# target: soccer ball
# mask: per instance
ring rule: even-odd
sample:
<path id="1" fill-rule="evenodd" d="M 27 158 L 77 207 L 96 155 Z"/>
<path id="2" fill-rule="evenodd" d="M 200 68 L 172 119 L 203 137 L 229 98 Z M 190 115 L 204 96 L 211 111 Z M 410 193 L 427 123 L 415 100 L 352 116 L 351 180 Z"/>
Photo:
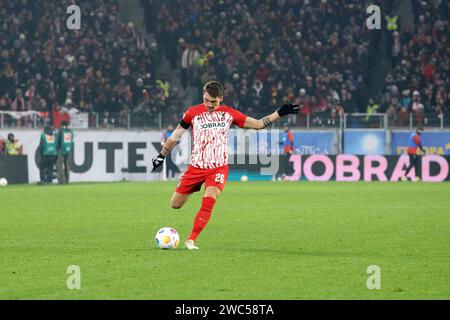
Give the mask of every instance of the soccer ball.
<path id="1" fill-rule="evenodd" d="M 0 186 L 7 186 L 8 182 L 6 178 L 0 178 Z"/>
<path id="2" fill-rule="evenodd" d="M 248 176 L 246 175 L 242 175 L 241 178 L 242 183 L 243 182 L 247 182 L 248 180 Z"/>
<path id="3" fill-rule="evenodd" d="M 156 243 L 159 248 L 164 249 L 176 249 L 179 243 L 179 235 L 177 231 L 173 228 L 169 227 L 162 227 L 157 233 L 155 237 Z"/>

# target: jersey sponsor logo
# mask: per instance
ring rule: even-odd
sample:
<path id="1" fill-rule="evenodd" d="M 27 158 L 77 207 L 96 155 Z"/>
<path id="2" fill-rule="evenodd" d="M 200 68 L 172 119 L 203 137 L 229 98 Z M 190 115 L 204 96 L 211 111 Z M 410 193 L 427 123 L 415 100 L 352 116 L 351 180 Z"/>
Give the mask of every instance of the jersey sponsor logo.
<path id="1" fill-rule="evenodd" d="M 200 126 L 201 131 L 202 130 L 204 129 L 219 128 L 225 128 L 227 124 L 226 122 L 209 122 L 211 123 L 206 123 Z"/>

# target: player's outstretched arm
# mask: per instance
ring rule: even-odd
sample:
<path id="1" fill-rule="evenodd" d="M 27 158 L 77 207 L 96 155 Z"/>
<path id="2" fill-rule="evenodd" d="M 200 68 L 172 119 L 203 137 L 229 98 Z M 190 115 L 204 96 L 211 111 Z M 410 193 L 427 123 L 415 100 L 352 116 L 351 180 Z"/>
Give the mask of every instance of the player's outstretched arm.
<path id="1" fill-rule="evenodd" d="M 187 130 L 180 125 L 178 125 L 171 135 L 164 144 L 160 154 L 152 159 L 153 169 L 152 171 L 155 171 L 158 167 L 162 165 L 165 159 L 165 158 L 170 152 L 178 143 L 180 141 L 181 137 Z"/>
<path id="2" fill-rule="evenodd" d="M 300 109 L 300 105 L 290 104 L 285 104 L 280 107 L 277 111 L 263 118 L 258 120 L 251 117 L 247 117 L 245 122 L 243 128 L 261 130 L 267 128 L 280 118 L 286 115 L 291 114 L 297 114 Z"/>

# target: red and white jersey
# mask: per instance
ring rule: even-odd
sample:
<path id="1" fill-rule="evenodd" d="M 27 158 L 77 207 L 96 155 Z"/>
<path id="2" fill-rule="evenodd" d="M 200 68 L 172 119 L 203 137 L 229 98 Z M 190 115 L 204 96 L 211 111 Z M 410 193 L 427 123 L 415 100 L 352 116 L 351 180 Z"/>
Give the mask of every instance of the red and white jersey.
<path id="1" fill-rule="evenodd" d="M 197 168 L 206 169 L 211 169 L 220 167 L 228 164 L 228 141 L 230 126 L 233 124 L 243 127 L 247 117 L 237 110 L 227 106 L 219 106 L 213 111 L 208 111 L 204 103 L 190 108 L 186 111 L 183 117 L 184 122 L 192 126 L 193 148 L 191 156 L 190 165 Z"/>

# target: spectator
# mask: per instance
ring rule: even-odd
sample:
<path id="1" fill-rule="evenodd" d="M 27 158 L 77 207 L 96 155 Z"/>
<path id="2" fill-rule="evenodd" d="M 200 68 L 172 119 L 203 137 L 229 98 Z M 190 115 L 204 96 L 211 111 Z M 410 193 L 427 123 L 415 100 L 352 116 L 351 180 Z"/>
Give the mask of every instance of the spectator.
<path id="1" fill-rule="evenodd" d="M 349 113 L 358 113 L 359 111 L 358 105 L 356 103 L 351 92 L 347 92 L 344 96 L 343 105 L 345 111 Z"/>
<path id="2" fill-rule="evenodd" d="M 395 126 L 398 124 L 398 120 L 396 104 L 393 102 L 391 102 L 388 107 L 386 111 L 388 122 L 388 126 Z"/>
<path id="3" fill-rule="evenodd" d="M 369 127 L 371 127 L 371 123 L 370 121 L 371 117 L 372 119 L 374 118 L 370 116 L 373 114 L 379 113 L 380 104 L 379 106 L 379 104 L 375 102 L 373 98 L 370 98 L 367 107 L 367 111 L 366 109 L 367 116 L 365 117 L 365 121 Z"/>
<path id="4" fill-rule="evenodd" d="M 410 104 L 411 106 L 412 100 L 410 95 L 411 91 L 408 89 L 402 92 L 401 107 L 409 108 Z"/>
<path id="5" fill-rule="evenodd" d="M 72 104 L 72 100 L 71 99 L 67 99 L 65 103 L 65 107 L 60 106 L 56 103 L 53 105 L 52 110 L 53 127 L 56 128 L 60 128 L 63 121 L 69 121 L 70 117 L 68 111 L 68 106 L 69 108 Z"/>
<path id="6" fill-rule="evenodd" d="M 418 91 L 414 91 L 413 95 L 413 99 L 411 105 L 411 110 L 413 114 L 415 122 L 415 123 L 419 125 L 423 125 L 424 111 L 424 106 L 421 102 L 421 99 L 420 94 Z"/>
<path id="7" fill-rule="evenodd" d="M 5 154 L 8 155 L 13 156 L 22 154 L 22 146 L 16 138 L 15 140 L 15 137 L 13 133 L 9 133 L 7 137 L 7 139 L 5 143 Z"/>

